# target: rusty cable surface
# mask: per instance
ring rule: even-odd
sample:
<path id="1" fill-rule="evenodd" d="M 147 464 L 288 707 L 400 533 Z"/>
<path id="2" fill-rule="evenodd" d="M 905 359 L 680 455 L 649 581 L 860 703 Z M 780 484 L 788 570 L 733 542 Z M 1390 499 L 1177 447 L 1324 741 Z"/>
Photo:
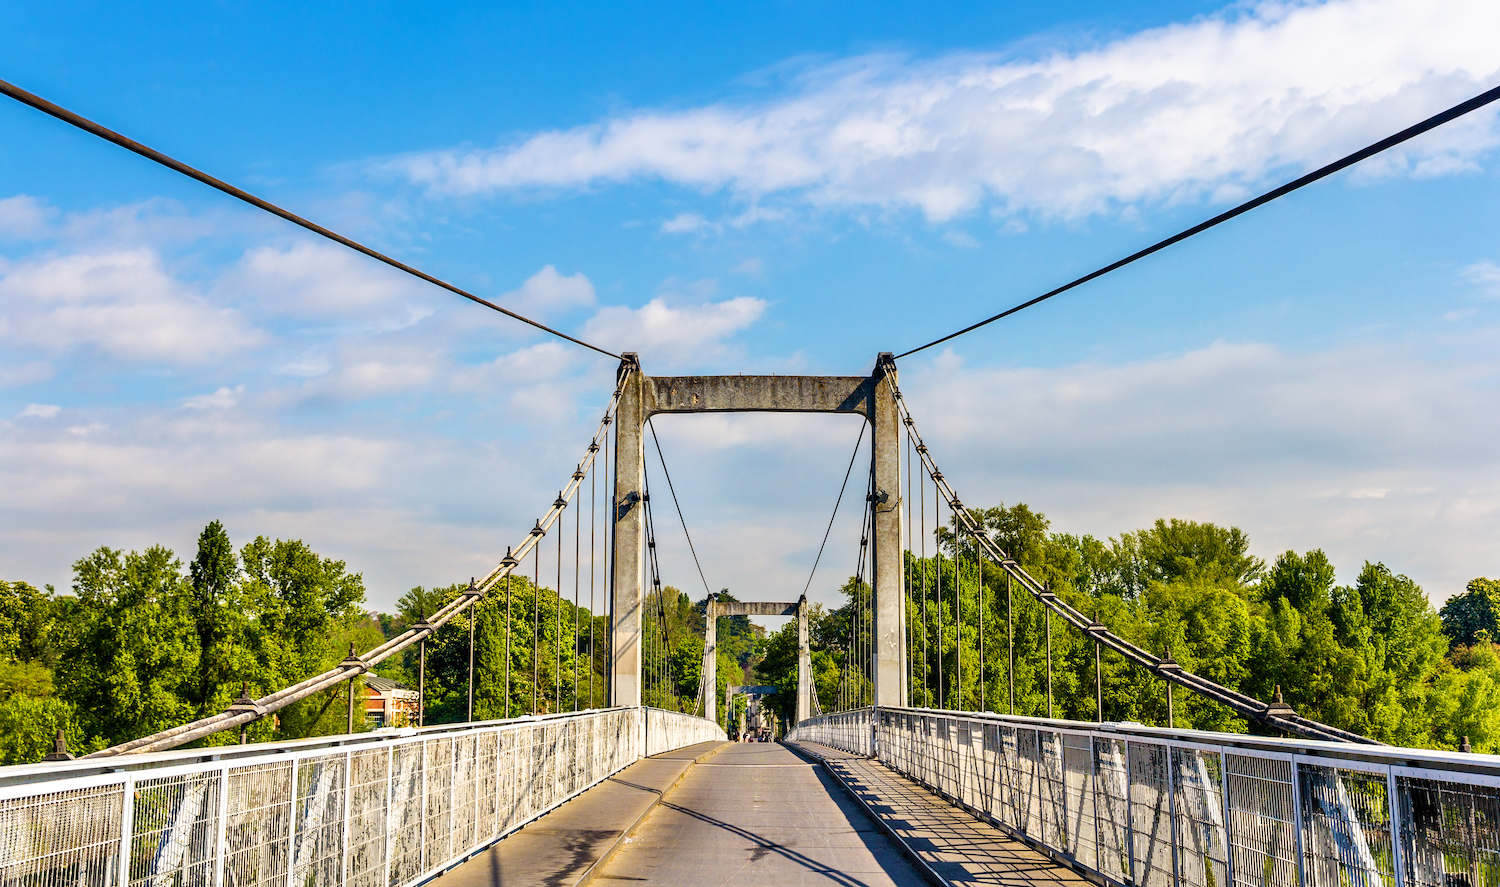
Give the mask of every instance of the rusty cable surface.
<path id="1" fill-rule="evenodd" d="M 1283 704 L 1273 706 L 1200 676 L 1174 663 L 1163 664 L 1164 660 L 1111 632 L 1064 601 L 1031 575 L 989 538 L 943 475 L 920 435 L 896 383 L 894 359 L 888 358 L 882 369 L 890 379 L 893 396 L 904 425 L 917 444 L 916 449 L 926 471 L 970 534 L 979 541 L 995 563 L 1035 599 L 1081 632 L 1135 664 L 1170 682 L 1175 683 L 1227 707 L 1246 718 L 1310 739 L 1380 745 L 1384 744 L 1359 734 L 1333 727 L 1299 715 Z"/>
<path id="2" fill-rule="evenodd" d="M 92 121 L 5 81 L 0 80 L 0 92 L 20 102 L 78 128 L 218 190 L 228 195 L 422 280 L 555 336 L 618 360 L 621 356 L 561 332 L 471 293 L 306 219 Z"/>
<path id="3" fill-rule="evenodd" d="M 255 711 L 227 711 L 101 750 L 83 757 L 92 758 L 167 750 L 225 730 L 248 724 L 264 716 L 366 672 L 388 657 L 432 635 L 455 616 L 470 607 L 517 567 L 559 519 L 581 487 L 582 480 L 592 469 L 601 439 L 607 434 L 629 375 L 637 369 L 635 364 L 625 361 L 614 392 L 583 459 L 559 497 L 537 523 L 542 532 L 529 531 L 520 545 L 503 561 L 457 598 L 426 618 L 426 627 L 415 627 L 358 656 L 359 664 L 340 665 L 296 684 L 254 700 Z"/>

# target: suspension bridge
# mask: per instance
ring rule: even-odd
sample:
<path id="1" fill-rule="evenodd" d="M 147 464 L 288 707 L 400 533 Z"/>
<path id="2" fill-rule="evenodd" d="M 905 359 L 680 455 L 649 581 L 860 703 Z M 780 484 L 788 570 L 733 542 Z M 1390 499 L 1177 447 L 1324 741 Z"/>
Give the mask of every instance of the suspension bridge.
<path id="1" fill-rule="evenodd" d="M 254 699 L 245 694 L 226 711 L 74 759 L 62 747 L 44 763 L 0 768 L 0 885 L 212 886 L 575 884 L 607 879 L 685 883 L 875 884 L 1084 882 L 1135 887 L 1471 887 L 1500 884 L 1500 757 L 1391 747 L 1303 716 L 1279 699 L 1255 699 L 1132 643 L 1034 577 L 991 536 L 938 465 L 899 386 L 896 355 L 878 354 L 868 375 L 650 377 L 635 354 L 614 354 L 536 323 L 352 241 L 3 82 L 5 94 L 310 230 L 545 331 L 620 359 L 614 391 L 591 439 L 551 506 L 489 572 L 404 632 L 313 677 Z M 861 416 L 871 441 L 856 572 L 837 685 L 824 707 L 811 676 L 807 600 L 735 602 L 708 597 L 697 689 L 684 691 L 681 644 L 665 606 L 647 471 L 651 418 L 662 413 L 845 413 Z M 731 744 L 719 719 L 716 619 L 735 615 L 791 616 L 798 619 L 794 721 L 781 744 Z M 469 627 L 467 720 L 395 728 L 355 733 L 353 696 L 360 677 L 412 647 L 425 683 L 427 642 L 462 615 Z M 1015 715 L 1014 649 L 1000 679 L 983 645 L 1014 640 L 1013 595 L 1041 606 L 1046 626 L 1045 717 Z M 960 335 L 1150 254 L 1500 98 L 1495 89 L 1191 229 L 953 335 Z M 348 733 L 294 741 L 245 743 L 246 727 L 290 705 L 346 688 Z M 1053 718 L 1052 624 L 1093 647 L 1094 719 Z M 1103 685 L 1104 656 L 1118 658 L 1166 687 L 1165 727 L 1108 720 Z M 506 613 L 503 718 L 476 720 L 475 610 L 486 605 Z M 513 639 L 514 582 L 529 561 L 535 590 L 550 548 L 557 601 L 545 636 L 540 594 L 529 595 L 536 632 Z M 1257 735 L 1177 729 L 1172 694 L 1193 694 L 1241 717 Z M 604 652 L 603 687 L 578 671 L 579 651 Z M 562 605 L 570 565 L 574 590 L 572 637 L 564 657 Z M 606 631 L 596 638 L 594 593 L 603 590 Z M 1005 606 L 987 597 L 989 575 L 1004 581 Z M 530 689 L 530 706 L 512 712 L 517 681 Z M 512 674 L 519 642 L 532 675 Z M 237 730 L 238 744 L 198 744 Z M 589 588 L 587 635 L 577 617 Z M 670 499 L 677 495 L 656 444 Z"/>

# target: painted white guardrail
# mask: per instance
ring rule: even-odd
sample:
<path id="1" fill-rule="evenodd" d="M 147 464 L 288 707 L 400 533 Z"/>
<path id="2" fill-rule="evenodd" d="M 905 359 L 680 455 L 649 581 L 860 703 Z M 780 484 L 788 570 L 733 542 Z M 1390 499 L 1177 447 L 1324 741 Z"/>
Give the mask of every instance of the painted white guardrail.
<path id="1" fill-rule="evenodd" d="M 788 737 L 877 757 L 880 761 L 1059 859 L 1117 884 L 1154 887 L 1489 887 L 1500 884 L 1500 756 L 1157 729 L 1128 724 L 1097 724 L 918 709 L 865 709 L 814 718 L 799 724 Z"/>
<path id="2" fill-rule="evenodd" d="M 306 887 L 402 887 L 426 880 L 626 767 L 641 756 L 726 736 L 711 720 L 651 709 L 623 708 L 277 743 L 178 751 L 0 768 L 0 887 Z"/>

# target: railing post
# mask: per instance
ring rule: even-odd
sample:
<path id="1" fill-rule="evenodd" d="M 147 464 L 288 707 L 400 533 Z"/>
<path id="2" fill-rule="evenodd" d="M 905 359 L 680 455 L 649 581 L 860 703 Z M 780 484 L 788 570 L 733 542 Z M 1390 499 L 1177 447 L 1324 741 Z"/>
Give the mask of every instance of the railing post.
<path id="1" fill-rule="evenodd" d="M 1220 765 L 1220 785 L 1221 803 L 1224 819 L 1224 830 L 1226 861 L 1226 883 L 1236 885 L 1234 852 L 1235 842 L 1229 790 L 1230 783 L 1227 765 L 1227 756 L 1221 749 L 1219 753 Z M 1398 880 L 1398 884 L 1404 885 L 1404 882 Z"/>
<path id="2" fill-rule="evenodd" d="M 704 710 L 705 716 L 717 722 L 717 595 L 708 594 L 705 612 L 705 637 L 704 656 L 701 681 L 703 686 Z"/>
<path id="3" fill-rule="evenodd" d="M 350 824 L 352 782 L 352 751 L 346 751 L 344 757 L 344 770 L 342 802 L 342 812 L 341 871 L 340 884 L 347 884 L 350 852 L 349 843 L 351 833 Z"/>
<path id="4" fill-rule="evenodd" d="M 127 774 L 122 785 L 123 790 L 120 834 L 121 834 L 118 864 L 119 885 L 125 887 L 129 884 L 129 866 L 133 835 L 133 804 L 135 779 L 133 774 Z"/>
<path id="5" fill-rule="evenodd" d="M 298 809 L 298 780 L 300 760 L 294 757 L 290 762 L 290 806 L 288 819 L 286 861 L 287 870 L 286 875 L 286 884 L 290 887 L 295 887 L 295 868 Z"/>
<path id="6" fill-rule="evenodd" d="M 1305 865 L 1304 830 L 1304 824 L 1302 810 L 1302 801 L 1300 771 L 1296 758 L 1294 756 L 1289 762 L 1290 766 L 1294 812 L 1295 833 L 1297 858 L 1296 865 L 1299 885 L 1307 885 Z"/>
<path id="7" fill-rule="evenodd" d="M 227 852 L 228 775 L 228 766 L 222 766 L 219 773 L 219 795 L 217 805 L 217 815 L 214 851 L 215 856 L 214 887 L 221 887 L 225 882 L 225 868 Z"/>
<path id="8" fill-rule="evenodd" d="M 1407 884 L 1405 870 L 1404 847 L 1402 841 L 1402 828 L 1401 807 L 1399 801 L 1397 781 L 1392 768 L 1387 767 L 1387 785 L 1389 816 L 1395 883 L 1401 887 Z"/>

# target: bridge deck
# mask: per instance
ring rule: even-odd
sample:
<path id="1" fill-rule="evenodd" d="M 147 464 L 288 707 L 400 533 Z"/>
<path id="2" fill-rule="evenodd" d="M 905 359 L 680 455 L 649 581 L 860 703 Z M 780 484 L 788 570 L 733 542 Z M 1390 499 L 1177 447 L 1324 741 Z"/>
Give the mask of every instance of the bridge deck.
<path id="1" fill-rule="evenodd" d="M 697 761 L 705 760 L 721 747 L 733 748 L 724 742 L 707 742 L 641 760 L 428 883 L 436 887 L 571 887 L 594 875 L 597 864 Z"/>
<path id="2" fill-rule="evenodd" d="M 792 743 L 800 750 L 823 761 L 839 778 L 938 878 L 951 885 L 998 884 L 1014 886 L 1039 884 L 1048 887 L 1080 887 L 1093 884 L 1074 870 L 1060 865 L 992 825 L 980 821 L 917 784 L 869 759 L 811 743 Z"/>
<path id="3" fill-rule="evenodd" d="M 822 768 L 810 763 L 777 744 L 735 744 L 724 749 L 707 762 L 693 767 L 652 812 L 625 845 L 606 863 L 595 884 L 635 881 L 690 887 L 717 885 L 774 885 L 780 887 L 811 885 L 843 885 L 847 887 L 926 884 L 921 873 Z"/>

